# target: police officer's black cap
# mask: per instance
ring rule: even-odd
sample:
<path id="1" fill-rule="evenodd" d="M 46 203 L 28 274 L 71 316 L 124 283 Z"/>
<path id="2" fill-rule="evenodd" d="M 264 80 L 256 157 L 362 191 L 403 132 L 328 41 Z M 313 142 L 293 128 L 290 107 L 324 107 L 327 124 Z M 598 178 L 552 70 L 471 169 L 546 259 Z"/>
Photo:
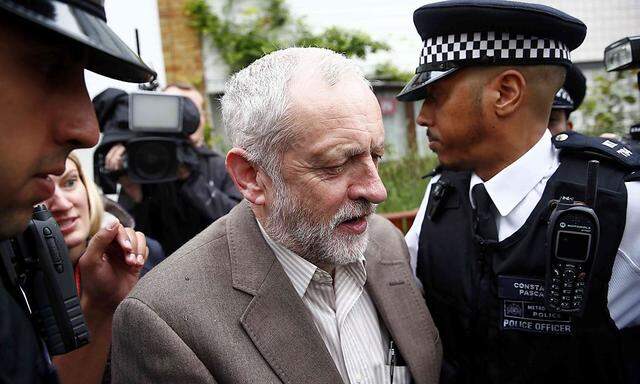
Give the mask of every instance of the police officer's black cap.
<path id="1" fill-rule="evenodd" d="M 586 78 L 577 66 L 573 65 L 567 70 L 565 81 L 561 89 L 556 93 L 553 104 L 553 109 L 562 109 L 567 111 L 570 113 L 579 108 L 585 96 L 586 90 Z"/>
<path id="2" fill-rule="evenodd" d="M 417 72 L 397 97 L 401 101 L 410 101 L 424 99 L 424 87 L 466 66 L 557 64 L 567 66 L 571 64 L 569 52 L 581 44 L 586 34 L 586 26 L 580 20 L 548 6 L 518 2 L 494 0 L 453 0 L 428 4 L 414 11 L 414 24 L 424 43 Z"/>
<path id="3" fill-rule="evenodd" d="M 87 69 L 102 75 L 120 80 L 132 82 L 148 82 L 156 77 L 156 73 L 145 64 L 107 25 L 104 7 L 104 0 L 0 0 L 0 12 L 7 12 L 38 28 L 42 28 L 68 39 L 77 44 L 87 47 L 88 57 Z"/>

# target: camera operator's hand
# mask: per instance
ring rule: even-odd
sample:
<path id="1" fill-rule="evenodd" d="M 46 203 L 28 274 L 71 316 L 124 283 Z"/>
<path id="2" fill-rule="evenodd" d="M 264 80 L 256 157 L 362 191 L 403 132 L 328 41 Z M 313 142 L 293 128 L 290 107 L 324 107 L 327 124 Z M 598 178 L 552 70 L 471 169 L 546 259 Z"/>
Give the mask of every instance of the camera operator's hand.
<path id="1" fill-rule="evenodd" d="M 142 202 L 143 194 L 141 185 L 136 183 L 132 182 L 128 176 L 123 176 L 118 179 L 119 184 L 121 185 L 124 192 L 136 203 Z"/>
<path id="2" fill-rule="evenodd" d="M 110 171 L 121 171 L 124 167 L 124 160 L 126 152 L 126 147 L 122 144 L 115 144 L 108 152 L 105 159 L 105 168 Z M 143 196 L 142 189 L 140 185 L 131 181 L 128 176 L 122 176 L 118 178 L 118 182 L 126 194 L 136 203 L 141 203 Z"/>
<path id="3" fill-rule="evenodd" d="M 119 222 L 114 222 L 107 228 L 102 228 L 91 238 L 84 254 L 80 257 L 78 264 L 81 280 L 81 302 L 84 314 L 95 313 L 111 316 L 117 306 L 131 290 L 138 280 L 139 273 L 148 255 L 145 236 L 140 232 L 136 232 L 132 229 L 123 227 Z"/>
<path id="4" fill-rule="evenodd" d="M 109 150 L 106 156 L 105 161 L 105 168 L 109 171 L 119 171 L 123 169 L 124 165 L 124 161 L 126 150 L 125 146 L 122 144 L 114 144 Z"/>
<path id="5" fill-rule="evenodd" d="M 180 164 L 178 167 L 177 172 L 177 176 L 179 180 L 185 180 L 189 178 L 191 174 L 191 170 L 190 170 L 189 166 L 188 166 L 184 164 Z"/>

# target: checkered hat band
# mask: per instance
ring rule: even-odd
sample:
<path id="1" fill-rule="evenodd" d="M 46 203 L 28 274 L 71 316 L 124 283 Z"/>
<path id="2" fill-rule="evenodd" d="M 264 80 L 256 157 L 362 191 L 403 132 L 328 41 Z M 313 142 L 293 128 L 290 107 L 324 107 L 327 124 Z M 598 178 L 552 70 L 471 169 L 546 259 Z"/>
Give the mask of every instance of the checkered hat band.
<path id="1" fill-rule="evenodd" d="M 555 97 L 556 99 L 560 99 L 569 103 L 573 104 L 573 101 L 568 92 L 563 88 L 562 88 L 556 93 Z"/>
<path id="2" fill-rule="evenodd" d="M 541 61 L 565 61 L 570 62 L 570 52 L 564 43 L 554 40 L 507 33 L 488 32 L 453 34 L 428 38 L 424 43 L 420 60 L 420 66 L 434 66 L 441 63 L 461 61 L 480 61 L 487 58 L 492 58 L 495 62 L 503 61 L 516 64 L 520 61 L 524 62 Z"/>

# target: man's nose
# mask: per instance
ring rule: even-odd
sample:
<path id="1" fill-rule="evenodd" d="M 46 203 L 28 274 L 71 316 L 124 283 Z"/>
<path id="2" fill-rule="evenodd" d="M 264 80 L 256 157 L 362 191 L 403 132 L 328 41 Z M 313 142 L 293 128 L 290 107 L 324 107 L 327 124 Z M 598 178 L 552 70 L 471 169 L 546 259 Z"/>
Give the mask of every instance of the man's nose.
<path id="1" fill-rule="evenodd" d="M 72 148 L 86 148 L 95 146 L 99 138 L 99 129 L 94 109 L 88 94 L 83 75 L 81 79 L 77 79 L 74 85 L 69 87 L 68 91 L 61 95 L 58 104 L 55 135 L 55 139 L 58 143 L 63 144 Z"/>
<path id="2" fill-rule="evenodd" d="M 348 195 L 349 199 L 354 200 L 364 199 L 372 203 L 377 204 L 381 203 L 386 200 L 387 192 L 379 176 L 376 164 L 370 159 L 367 164 L 363 174 L 358 179 L 355 183 L 350 186 L 348 190 Z"/>
<path id="3" fill-rule="evenodd" d="M 433 125 L 433 108 L 426 100 L 422 106 L 418 115 L 416 119 L 416 123 L 421 126 L 428 127 Z"/>

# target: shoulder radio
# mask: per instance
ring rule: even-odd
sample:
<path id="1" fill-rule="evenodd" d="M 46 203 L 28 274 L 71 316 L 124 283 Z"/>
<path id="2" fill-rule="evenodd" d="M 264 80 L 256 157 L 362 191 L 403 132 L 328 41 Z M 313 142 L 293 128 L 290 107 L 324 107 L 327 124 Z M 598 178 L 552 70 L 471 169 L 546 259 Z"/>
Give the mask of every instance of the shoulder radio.
<path id="1" fill-rule="evenodd" d="M 39 205 L 34 208 L 33 216 L 25 232 L 19 236 L 0 242 L 0 257 L 5 280 L 12 288 L 17 301 L 22 303 L 26 311 L 30 312 L 37 332 L 44 341 L 51 355 L 64 354 L 89 343 L 89 333 L 82 314 L 71 263 L 68 257 L 68 251 L 58 225 L 44 205 Z"/>
<path id="2" fill-rule="evenodd" d="M 575 201 L 570 197 L 562 196 L 557 200 L 551 202 L 553 209 L 548 223 L 546 247 L 547 257 L 545 287 L 545 301 L 548 309 L 557 312 L 574 314 L 580 317 L 583 313 L 587 302 L 590 281 L 600 234 L 598 218 L 594 210 L 597 195 L 598 161 L 592 160 L 588 162 L 587 183 L 584 202 Z"/>

